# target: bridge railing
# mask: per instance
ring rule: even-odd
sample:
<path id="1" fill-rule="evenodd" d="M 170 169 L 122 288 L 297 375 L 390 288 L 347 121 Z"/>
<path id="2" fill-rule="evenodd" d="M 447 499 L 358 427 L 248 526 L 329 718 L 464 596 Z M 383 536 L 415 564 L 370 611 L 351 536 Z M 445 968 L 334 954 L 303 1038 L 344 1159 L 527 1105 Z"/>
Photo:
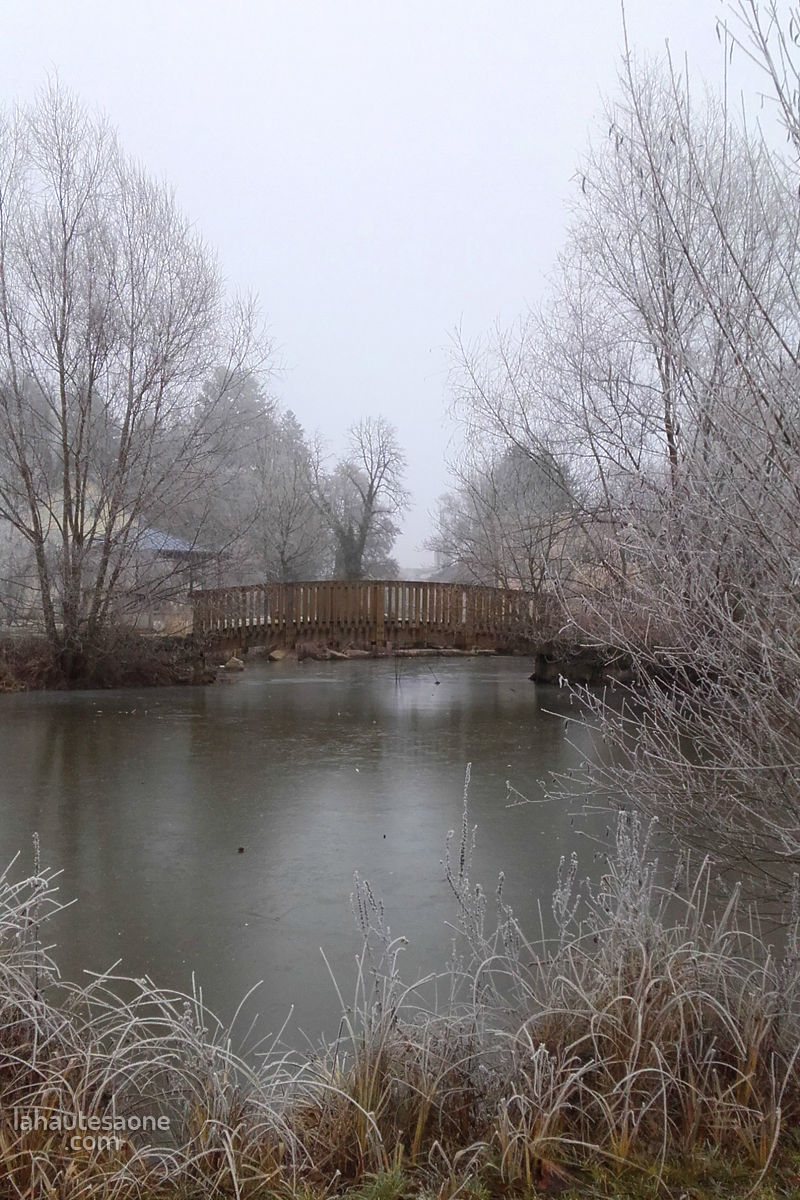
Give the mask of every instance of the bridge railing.
<path id="1" fill-rule="evenodd" d="M 439 635 L 455 639 L 521 633 L 540 622 L 548 602 L 542 597 L 516 590 L 457 584 L 420 581 L 342 581 L 331 580 L 256 585 L 194 591 L 194 632 L 218 638 L 292 642 L 323 639 L 338 640 L 348 636 L 363 643 L 381 645 L 396 639 L 397 634 Z"/>

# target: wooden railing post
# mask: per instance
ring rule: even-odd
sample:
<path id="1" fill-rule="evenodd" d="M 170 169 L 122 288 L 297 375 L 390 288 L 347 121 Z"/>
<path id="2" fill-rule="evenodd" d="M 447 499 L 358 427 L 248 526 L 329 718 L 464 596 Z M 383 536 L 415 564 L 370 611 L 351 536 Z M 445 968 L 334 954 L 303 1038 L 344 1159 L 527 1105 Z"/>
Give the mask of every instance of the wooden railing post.
<path id="1" fill-rule="evenodd" d="M 285 622 L 283 628 L 283 635 L 280 642 L 284 648 L 293 647 L 296 643 L 298 635 L 297 620 L 297 597 L 298 585 L 293 582 L 285 585 L 285 595 L 284 610 Z"/>
<path id="2" fill-rule="evenodd" d="M 374 642 L 378 648 L 382 647 L 386 641 L 385 614 L 385 597 L 386 591 L 384 583 L 375 583 L 372 588 L 372 595 Z"/>
<path id="3" fill-rule="evenodd" d="M 466 606 L 464 627 L 465 635 L 465 648 L 469 648 L 474 645 L 475 631 L 476 605 L 476 588 L 468 587 L 466 594 Z"/>

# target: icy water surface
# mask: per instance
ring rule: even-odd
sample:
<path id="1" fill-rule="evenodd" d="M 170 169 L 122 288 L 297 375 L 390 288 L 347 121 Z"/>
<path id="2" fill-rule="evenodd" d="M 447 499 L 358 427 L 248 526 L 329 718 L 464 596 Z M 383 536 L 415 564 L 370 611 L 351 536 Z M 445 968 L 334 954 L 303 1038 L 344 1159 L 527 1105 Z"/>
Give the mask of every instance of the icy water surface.
<path id="1" fill-rule="evenodd" d="M 478 824 L 477 875 L 491 895 L 500 868 L 506 874 L 506 897 L 525 921 L 538 925 L 537 899 L 547 913 L 559 855 L 580 846 L 567 811 L 551 803 L 509 806 L 506 780 L 531 801 L 541 799 L 540 779 L 575 765 L 587 747 L 587 732 L 566 727 L 564 716 L 571 711 L 564 693 L 530 683 L 530 660 L 479 658 L 261 664 L 215 687 L 0 696 L 0 854 L 6 862 L 20 849 L 28 870 L 32 832 L 39 830 L 44 864 L 62 869 L 61 896 L 78 901 L 48 929 L 62 973 L 73 979 L 122 959 L 121 972 L 187 990 L 194 972 L 210 1005 L 229 1017 L 244 992 L 263 979 L 258 1007 L 271 1029 L 279 1026 L 293 1003 L 295 1021 L 311 1035 L 336 1033 L 339 1005 L 319 948 L 324 950 L 345 995 L 351 994 L 358 941 L 349 902 L 355 870 L 383 897 L 392 932 L 409 936 L 408 960 L 421 972 L 441 966 L 448 954 L 453 906 L 441 865 L 446 831 L 460 825 L 465 767 L 471 761 L 470 817 Z"/>

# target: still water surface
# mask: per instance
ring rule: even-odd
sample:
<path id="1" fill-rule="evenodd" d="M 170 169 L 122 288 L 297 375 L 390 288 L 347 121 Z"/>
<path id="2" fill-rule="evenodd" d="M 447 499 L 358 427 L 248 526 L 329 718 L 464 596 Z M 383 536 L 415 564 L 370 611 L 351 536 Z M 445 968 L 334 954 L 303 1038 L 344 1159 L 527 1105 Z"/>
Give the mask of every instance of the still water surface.
<path id="1" fill-rule="evenodd" d="M 120 972 L 188 990 L 194 971 L 211 1006 L 228 1018 L 247 988 L 264 979 L 257 1004 L 269 1028 L 278 1028 L 294 1003 L 294 1022 L 311 1035 L 335 1033 L 339 1015 L 335 993 L 319 950 L 323 947 L 345 995 L 351 994 L 358 944 L 349 901 L 356 869 L 385 900 L 391 932 L 409 936 L 408 963 L 421 972 L 441 967 L 448 954 L 453 907 L 441 864 L 446 833 L 460 824 L 465 766 L 471 761 L 470 813 L 479 830 L 475 875 L 491 893 L 499 870 L 506 872 L 506 896 L 522 919 L 538 925 L 537 899 L 547 913 L 559 855 L 581 847 L 569 811 L 552 802 L 510 806 L 505 780 L 533 801 L 541 800 L 541 779 L 574 766 L 588 749 L 588 731 L 566 725 L 565 715 L 574 715 L 565 693 L 531 684 L 529 659 L 474 659 L 255 664 L 242 675 L 213 687 L 0 696 L 0 855 L 6 862 L 20 849 L 28 870 L 32 832 L 39 830 L 44 864 L 62 869 L 61 897 L 78 901 L 49 928 L 62 974 L 77 980 L 84 968 L 101 970 L 121 958 Z"/>

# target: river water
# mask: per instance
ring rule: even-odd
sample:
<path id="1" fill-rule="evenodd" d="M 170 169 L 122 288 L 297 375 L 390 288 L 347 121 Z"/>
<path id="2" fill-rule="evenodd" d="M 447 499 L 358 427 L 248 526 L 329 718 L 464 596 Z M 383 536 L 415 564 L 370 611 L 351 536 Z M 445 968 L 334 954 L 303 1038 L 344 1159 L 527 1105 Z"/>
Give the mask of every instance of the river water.
<path id="1" fill-rule="evenodd" d="M 340 1009 L 321 948 L 345 996 L 351 995 L 359 940 L 350 909 L 354 870 L 384 899 L 392 933 L 407 935 L 410 973 L 441 968 L 449 951 L 454 908 L 441 864 L 447 830 L 460 827 L 465 768 L 471 761 L 470 816 L 479 827 L 475 875 L 492 894 L 499 869 L 506 875 L 505 895 L 523 921 L 538 928 L 537 901 L 547 915 L 559 856 L 577 847 L 588 867 L 592 848 L 575 833 L 581 820 L 554 802 L 542 803 L 541 779 L 575 766 L 589 750 L 589 732 L 564 721 L 573 712 L 565 692 L 532 684 L 527 658 L 479 658 L 253 664 L 243 674 L 212 687 L 0 696 L 0 856 L 6 861 L 22 850 L 17 870 L 30 871 L 32 833 L 40 833 L 43 865 L 62 869 L 61 898 L 75 901 L 47 930 L 63 975 L 78 980 L 84 968 L 101 971 L 121 958 L 120 972 L 185 991 L 195 973 L 209 1005 L 229 1018 L 245 991 L 263 979 L 256 1004 L 268 1028 L 278 1028 L 294 1004 L 293 1023 L 311 1036 L 336 1033 Z M 507 779 L 531 804 L 507 794 Z"/>

